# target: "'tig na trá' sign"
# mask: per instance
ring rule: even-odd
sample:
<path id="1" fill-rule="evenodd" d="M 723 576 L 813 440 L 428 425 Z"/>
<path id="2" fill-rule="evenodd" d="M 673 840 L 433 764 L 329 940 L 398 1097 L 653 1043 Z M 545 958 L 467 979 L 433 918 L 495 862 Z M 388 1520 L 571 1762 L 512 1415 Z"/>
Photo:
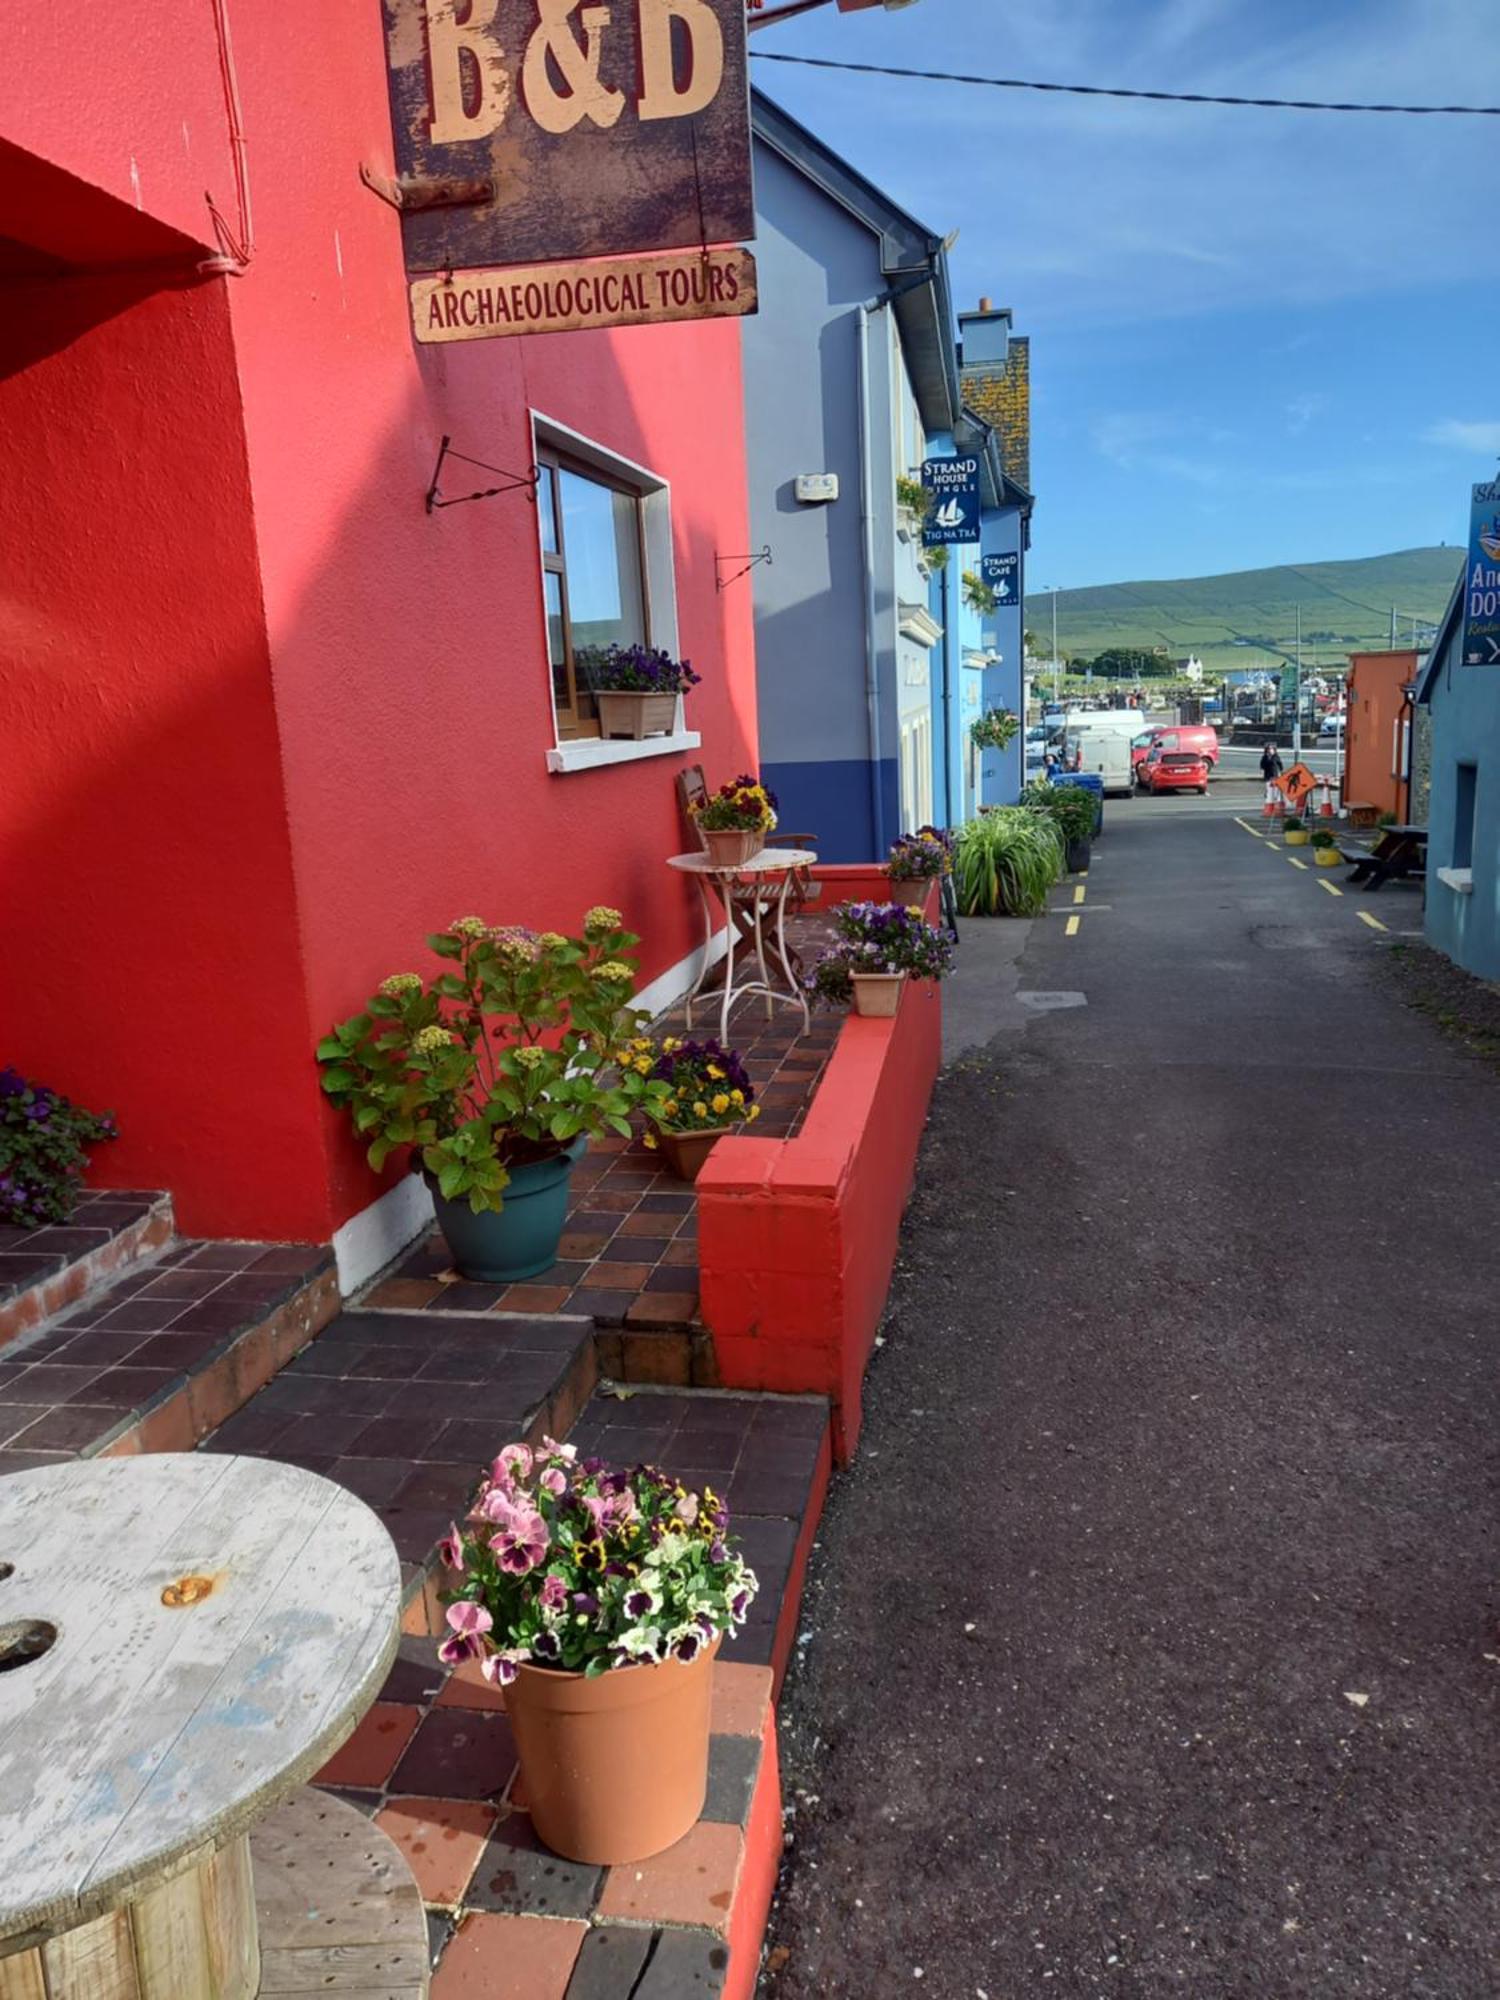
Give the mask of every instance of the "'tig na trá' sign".
<path id="1" fill-rule="evenodd" d="M 383 0 L 397 174 L 408 182 L 493 183 L 493 200 L 442 202 L 439 189 L 425 206 L 421 188 L 402 210 L 403 245 L 409 273 L 519 265 L 728 243 L 754 236 L 744 0 L 411 0 Z"/>
<path id="2" fill-rule="evenodd" d="M 1472 486 L 1470 539 L 1463 586 L 1463 634 L 1460 658 L 1464 664 L 1500 665 L 1500 480 Z"/>
<path id="3" fill-rule="evenodd" d="M 933 499 L 924 520 L 922 536 L 924 547 L 977 542 L 980 537 L 981 496 L 978 459 L 973 456 L 925 459 L 922 466 L 922 483 Z"/>

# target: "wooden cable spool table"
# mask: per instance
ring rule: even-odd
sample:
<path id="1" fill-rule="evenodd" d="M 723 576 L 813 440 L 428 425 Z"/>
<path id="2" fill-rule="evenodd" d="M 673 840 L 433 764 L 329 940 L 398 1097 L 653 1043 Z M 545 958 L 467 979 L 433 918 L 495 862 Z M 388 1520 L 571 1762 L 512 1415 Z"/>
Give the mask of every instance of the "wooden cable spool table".
<path id="1" fill-rule="evenodd" d="M 228 1456 L 165 1454 L 72 1463 L 0 1478 L 0 2000 L 226 2000 L 315 1991 L 412 1997 L 427 1991 L 425 1929 L 418 1891 L 393 1843 L 352 1807 L 303 1786 L 347 1737 L 380 1688 L 399 1639 L 400 1568 L 387 1531 L 363 1502 L 334 1484 L 290 1465 Z"/>

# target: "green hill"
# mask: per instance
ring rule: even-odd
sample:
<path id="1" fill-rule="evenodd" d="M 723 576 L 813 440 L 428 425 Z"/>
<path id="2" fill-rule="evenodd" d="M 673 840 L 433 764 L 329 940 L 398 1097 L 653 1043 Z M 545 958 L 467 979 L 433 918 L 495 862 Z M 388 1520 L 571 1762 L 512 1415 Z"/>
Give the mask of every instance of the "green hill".
<path id="1" fill-rule="evenodd" d="M 1108 647 L 1142 648 L 1175 657 L 1197 655 L 1210 670 L 1271 665 L 1294 654 L 1297 607 L 1301 608 L 1304 663 L 1342 665 L 1348 651 L 1384 648 L 1389 642 L 1392 606 L 1397 610 L 1398 644 L 1410 643 L 1413 618 L 1433 625 L 1440 619 L 1463 559 L 1460 548 L 1417 548 L 1360 560 L 1284 566 L 1189 579 L 1123 583 L 1062 591 L 1058 595 L 1058 646 L 1064 656 L 1091 656 Z M 1028 622 L 1041 649 L 1050 642 L 1050 595 L 1031 596 Z"/>

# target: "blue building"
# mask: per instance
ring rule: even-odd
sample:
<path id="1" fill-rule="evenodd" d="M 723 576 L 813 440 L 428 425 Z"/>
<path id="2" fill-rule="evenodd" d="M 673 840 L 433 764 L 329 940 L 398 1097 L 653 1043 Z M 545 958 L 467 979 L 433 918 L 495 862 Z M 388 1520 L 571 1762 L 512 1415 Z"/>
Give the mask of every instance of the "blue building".
<path id="1" fill-rule="evenodd" d="M 950 454 L 963 422 L 945 244 L 759 92 L 753 102 L 760 313 L 743 324 L 752 547 L 770 546 L 773 560 L 754 569 L 761 770 L 780 798 L 784 826 L 815 832 L 826 861 L 880 859 L 898 833 L 963 811 L 964 646 L 982 655 L 983 633 L 961 616 L 961 572 L 979 553 L 955 548 L 945 569 L 934 570 L 922 546 L 919 516 L 901 506 L 896 481 L 918 476 L 924 457 Z"/>
<path id="2" fill-rule="evenodd" d="M 1491 980 L 1500 979 L 1500 667 L 1465 664 L 1462 657 L 1465 594 L 1462 576 L 1450 601 L 1418 687 L 1417 702 L 1429 710 L 1428 866 L 1424 923 L 1427 940 L 1473 974 Z"/>

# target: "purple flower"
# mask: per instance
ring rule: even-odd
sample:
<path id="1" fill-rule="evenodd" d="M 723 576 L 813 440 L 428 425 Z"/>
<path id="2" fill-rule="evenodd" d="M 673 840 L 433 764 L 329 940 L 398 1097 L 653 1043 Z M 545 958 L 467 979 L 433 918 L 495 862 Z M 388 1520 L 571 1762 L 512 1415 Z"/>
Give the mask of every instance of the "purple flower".
<path id="1" fill-rule="evenodd" d="M 465 1570 L 462 1539 L 456 1526 L 451 1523 L 448 1534 L 440 1540 L 438 1547 L 439 1559 L 448 1569 L 461 1573 Z"/>
<path id="2" fill-rule="evenodd" d="M 566 1609 L 568 1601 L 568 1593 L 563 1577 L 550 1573 L 544 1580 L 539 1595 L 539 1600 L 544 1610 L 561 1611 Z"/>
<path id="3" fill-rule="evenodd" d="M 545 1629 L 537 1633 L 532 1643 L 532 1654 L 536 1659 L 546 1661 L 555 1661 L 561 1658 L 562 1649 L 560 1640 L 556 1632 Z"/>

